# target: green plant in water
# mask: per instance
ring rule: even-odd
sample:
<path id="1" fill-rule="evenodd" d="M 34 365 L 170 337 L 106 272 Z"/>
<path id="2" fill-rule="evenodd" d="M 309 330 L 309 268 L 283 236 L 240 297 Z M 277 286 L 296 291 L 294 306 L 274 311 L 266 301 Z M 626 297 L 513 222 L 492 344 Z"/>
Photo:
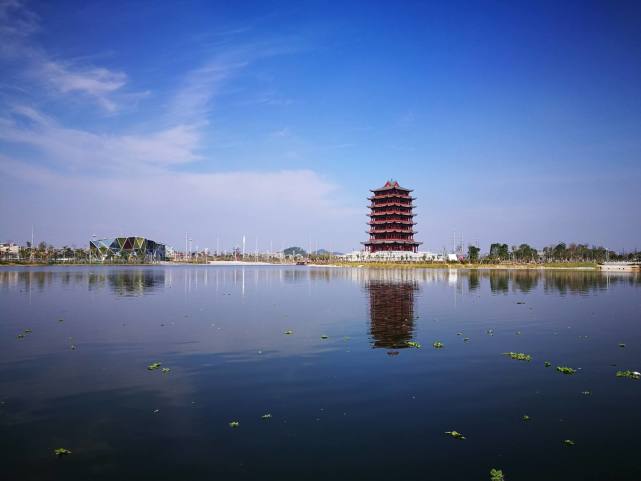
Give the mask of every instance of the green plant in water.
<path id="1" fill-rule="evenodd" d="M 465 343 L 466 342 L 467 342 L 471 339 L 468 337 L 466 337 L 463 339 Z"/>
<path id="2" fill-rule="evenodd" d="M 32 329 L 28 328 L 24 330 L 25 335 L 26 334 L 29 334 L 33 332 Z"/>
<path id="3" fill-rule="evenodd" d="M 293 333 L 293 331 L 291 330 L 287 330 L 283 333 L 286 335 L 292 335 Z"/>
<path id="4" fill-rule="evenodd" d="M 169 373 L 171 369 L 169 368 L 162 368 L 161 371 L 164 375 L 165 374 Z"/>
<path id="5" fill-rule="evenodd" d="M 161 363 L 160 362 L 156 362 L 151 364 L 146 368 L 149 370 L 155 370 L 160 368 L 161 367 Z"/>
<path id="6" fill-rule="evenodd" d="M 456 431 L 448 431 L 444 433 L 447 434 L 456 439 L 463 440 L 464 440 L 467 438 L 460 433 Z"/>
<path id="7" fill-rule="evenodd" d="M 444 347 L 444 345 L 443 343 L 439 341 L 435 341 L 433 344 L 433 347 L 437 349 L 440 349 Z"/>
<path id="8" fill-rule="evenodd" d="M 229 425 L 231 428 L 235 428 L 239 427 L 239 422 L 237 421 L 231 421 L 229 424 Z"/>
<path id="9" fill-rule="evenodd" d="M 502 470 L 497 469 L 493 468 L 490 472 L 490 481 L 504 481 L 504 476 Z"/>
<path id="10" fill-rule="evenodd" d="M 327 335 L 321 335 L 321 339 L 325 340 L 329 338 L 328 337 Z"/>
<path id="11" fill-rule="evenodd" d="M 625 371 L 617 371 L 616 376 L 617 377 L 622 377 L 629 378 L 637 380 L 641 379 L 641 373 L 636 371 L 633 371 L 627 370 Z"/>
<path id="12" fill-rule="evenodd" d="M 261 416 L 261 418 L 265 420 L 268 419 L 272 418 L 272 414 L 270 413 L 266 413 Z"/>
<path id="13" fill-rule="evenodd" d="M 529 355 L 524 353 L 511 352 L 507 352 L 502 354 L 510 357 L 511 359 L 523 361 L 531 361 L 532 357 Z"/>
<path id="14" fill-rule="evenodd" d="M 21 333 L 17 335 L 17 339 L 23 339 L 25 338 L 25 334 Z"/>
<path id="15" fill-rule="evenodd" d="M 566 366 L 557 366 L 556 369 L 557 371 L 567 375 L 572 375 L 576 373 L 576 369 L 571 368 Z"/>
<path id="16" fill-rule="evenodd" d="M 523 421 L 530 421 L 531 419 L 529 415 L 523 415 L 522 418 Z"/>
<path id="17" fill-rule="evenodd" d="M 619 347 L 621 348 L 625 348 L 627 346 L 623 343 L 619 343 Z"/>
<path id="18" fill-rule="evenodd" d="M 552 364 L 550 363 L 552 362 L 546 361 L 545 360 L 544 365 L 547 369 L 547 367 L 551 367 Z"/>
<path id="19" fill-rule="evenodd" d="M 409 347 L 411 347 L 419 349 L 421 348 L 421 344 L 417 342 L 413 341 L 407 341 L 406 344 Z"/>
<path id="20" fill-rule="evenodd" d="M 580 393 L 587 396 L 591 395 L 591 392 L 589 391 L 583 391 Z"/>
<path id="21" fill-rule="evenodd" d="M 574 441 L 569 439 L 565 439 L 563 442 L 565 446 L 574 446 L 575 444 L 575 442 Z"/>
<path id="22" fill-rule="evenodd" d="M 59 457 L 70 455 L 72 452 L 69 450 L 65 448 L 56 448 L 55 450 L 54 448 L 54 453 Z"/>

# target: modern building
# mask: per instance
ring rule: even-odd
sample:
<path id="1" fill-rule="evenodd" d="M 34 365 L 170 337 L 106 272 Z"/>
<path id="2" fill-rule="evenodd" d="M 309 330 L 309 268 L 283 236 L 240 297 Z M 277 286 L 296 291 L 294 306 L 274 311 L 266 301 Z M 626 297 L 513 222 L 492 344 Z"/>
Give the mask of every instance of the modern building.
<path id="1" fill-rule="evenodd" d="M 368 198 L 371 202 L 369 206 L 370 228 L 367 232 L 370 237 L 368 241 L 363 242 L 366 251 L 370 253 L 385 252 L 416 253 L 421 242 L 414 241 L 414 227 L 414 223 L 413 202 L 415 198 L 411 196 L 412 190 L 401 187 L 397 181 L 388 180 L 383 187 L 370 190 L 374 195 Z"/>
<path id="2" fill-rule="evenodd" d="M 109 260 L 125 260 L 158 261 L 166 259 L 166 250 L 165 245 L 143 237 L 117 237 L 90 241 L 90 253 L 93 258 L 100 261 Z"/>
<path id="3" fill-rule="evenodd" d="M 11 243 L 2 243 L 0 246 L 0 258 L 7 260 L 18 260 L 20 257 L 20 248 L 17 244 Z"/>

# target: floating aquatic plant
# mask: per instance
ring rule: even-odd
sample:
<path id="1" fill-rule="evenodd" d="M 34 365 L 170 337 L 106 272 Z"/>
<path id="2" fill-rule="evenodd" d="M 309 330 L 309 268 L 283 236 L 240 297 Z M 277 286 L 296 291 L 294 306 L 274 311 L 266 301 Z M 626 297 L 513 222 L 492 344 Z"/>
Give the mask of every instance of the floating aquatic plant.
<path id="1" fill-rule="evenodd" d="M 444 433 L 447 434 L 456 439 L 463 440 L 464 440 L 467 438 L 460 433 L 456 431 L 448 431 Z"/>
<path id="2" fill-rule="evenodd" d="M 619 343 L 619 347 L 621 348 L 625 348 L 627 346 L 623 343 Z"/>
<path id="3" fill-rule="evenodd" d="M 502 354 L 510 357 L 511 359 L 523 361 L 531 361 L 532 357 L 529 355 L 524 353 L 511 352 L 507 352 Z"/>
<path id="4" fill-rule="evenodd" d="M 156 362 L 151 364 L 146 368 L 149 370 L 155 370 L 160 368 L 161 367 L 161 363 L 160 362 Z"/>
<path id="5" fill-rule="evenodd" d="M 622 377 L 629 378 L 637 380 L 641 379 L 641 373 L 636 371 L 633 371 L 627 370 L 625 371 L 617 371 L 616 376 L 617 377 Z"/>
<path id="6" fill-rule="evenodd" d="M 564 445 L 569 446 L 574 446 L 575 444 L 574 440 L 566 439 L 563 441 Z"/>
<path id="7" fill-rule="evenodd" d="M 326 335 L 321 335 L 321 339 L 326 340 L 324 339 L 328 339 L 328 336 Z"/>
<path id="8" fill-rule="evenodd" d="M 71 451 L 65 448 L 58 448 L 54 449 L 54 451 L 55 454 L 60 457 L 64 456 L 69 455 L 72 453 Z"/>
<path id="9" fill-rule="evenodd" d="M 576 373 L 576 369 L 571 368 L 566 366 L 557 366 L 556 369 L 557 371 L 567 375 L 572 375 Z"/>
<path id="10" fill-rule="evenodd" d="M 235 428 L 239 427 L 239 422 L 237 421 L 231 421 L 229 424 L 230 427 Z"/>
<path id="11" fill-rule="evenodd" d="M 583 391 L 580 393 L 584 395 L 587 396 L 591 395 L 591 391 Z"/>
<path id="12" fill-rule="evenodd" d="M 171 369 L 169 368 L 162 368 L 161 371 L 164 375 L 165 374 L 169 373 Z"/>
<path id="13" fill-rule="evenodd" d="M 546 361 L 545 360 L 544 365 L 547 369 L 547 367 L 551 367 L 552 364 L 550 363 L 552 362 Z"/>
<path id="14" fill-rule="evenodd" d="M 419 349 L 421 348 L 421 344 L 417 342 L 413 341 L 407 341 L 406 344 L 409 347 L 411 347 Z"/>
<path id="15" fill-rule="evenodd" d="M 443 348 L 444 346 L 444 344 L 443 343 L 439 341 L 435 341 L 433 344 L 433 347 L 437 349 Z"/>
<path id="16" fill-rule="evenodd" d="M 287 330 L 283 333 L 286 335 L 292 335 L 293 333 L 293 331 L 291 330 Z"/>
<path id="17" fill-rule="evenodd" d="M 529 415 L 523 415 L 522 418 L 523 421 L 530 421 L 531 419 Z"/>
<path id="18" fill-rule="evenodd" d="M 21 333 L 17 335 L 17 339 L 23 339 L 25 338 L 25 334 Z"/>
<path id="19" fill-rule="evenodd" d="M 504 481 L 504 476 L 502 470 L 497 469 L 493 468 L 490 472 L 490 481 Z"/>
<path id="20" fill-rule="evenodd" d="M 33 332 L 32 329 L 28 328 L 24 330 L 25 335 L 26 334 L 29 334 Z"/>
<path id="21" fill-rule="evenodd" d="M 272 418 L 272 414 L 270 413 L 266 413 L 261 416 L 261 418 L 265 420 L 265 419 L 269 419 Z"/>
<path id="22" fill-rule="evenodd" d="M 469 337 L 465 337 L 463 340 L 465 342 L 467 342 L 471 339 Z"/>
<path id="23" fill-rule="evenodd" d="M 492 335 L 494 334 L 494 330 L 492 329 L 487 329 L 486 332 L 487 334 Z"/>
<path id="24" fill-rule="evenodd" d="M 518 305 L 522 305 L 526 303 L 523 301 L 519 301 L 515 303 Z"/>

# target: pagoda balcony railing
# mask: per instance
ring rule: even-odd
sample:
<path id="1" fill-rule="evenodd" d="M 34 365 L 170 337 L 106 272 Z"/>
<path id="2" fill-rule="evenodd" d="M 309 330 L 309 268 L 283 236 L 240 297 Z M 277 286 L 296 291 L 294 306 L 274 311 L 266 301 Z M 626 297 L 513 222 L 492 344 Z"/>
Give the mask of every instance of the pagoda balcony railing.
<path id="1" fill-rule="evenodd" d="M 365 245 L 386 244 L 390 244 L 397 243 L 401 244 L 418 245 L 422 244 L 422 242 L 411 239 L 370 239 L 361 243 Z"/>
<path id="2" fill-rule="evenodd" d="M 366 224 L 370 225 L 376 225 L 391 224 L 412 225 L 416 225 L 417 223 L 410 219 L 389 219 L 385 220 L 377 219 L 376 220 L 372 220 Z"/>
<path id="3" fill-rule="evenodd" d="M 411 229 L 404 230 L 406 229 L 371 229 L 365 233 L 369 234 L 379 234 L 390 233 L 409 234 L 413 234 L 411 235 L 418 233 L 418 231 L 415 231 L 410 228 Z"/>
<path id="4" fill-rule="evenodd" d="M 415 240 L 411 237 L 402 238 L 396 237 L 381 237 L 377 236 L 369 239 L 370 242 L 383 241 L 401 241 L 406 242 L 404 241 L 409 241 L 413 242 Z"/>
<path id="5" fill-rule="evenodd" d="M 385 203 L 370 203 L 367 208 L 373 208 L 394 207 L 398 207 L 413 208 L 418 206 L 411 203 L 393 202 L 387 202 Z"/>
<path id="6" fill-rule="evenodd" d="M 410 211 L 406 212 L 402 211 L 397 211 L 396 210 L 392 211 L 376 212 L 374 211 L 367 215 L 371 216 L 392 215 L 401 215 L 410 216 L 414 216 L 417 214 L 414 214 Z"/>

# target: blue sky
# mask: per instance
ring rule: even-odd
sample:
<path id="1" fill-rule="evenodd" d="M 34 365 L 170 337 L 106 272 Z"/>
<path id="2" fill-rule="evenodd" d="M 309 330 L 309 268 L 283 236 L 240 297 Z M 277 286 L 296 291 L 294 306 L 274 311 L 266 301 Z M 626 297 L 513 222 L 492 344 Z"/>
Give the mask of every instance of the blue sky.
<path id="1" fill-rule="evenodd" d="M 251 249 L 296 245 L 353 250 L 366 238 L 367 191 L 393 177 L 416 192 L 418 238 L 429 251 L 451 246 L 453 231 L 486 250 L 490 242 L 529 243 L 538 247 L 561 241 L 602 244 L 618 250 L 641 248 L 641 10 L 638 2 L 425 2 L 394 4 L 390 2 L 37 2 L 0 0 L 0 240 L 27 241 L 35 225 L 36 241 L 82 245 L 93 235 L 141 234 L 180 247 L 187 231 L 195 246 L 232 248 L 245 234 Z"/>

